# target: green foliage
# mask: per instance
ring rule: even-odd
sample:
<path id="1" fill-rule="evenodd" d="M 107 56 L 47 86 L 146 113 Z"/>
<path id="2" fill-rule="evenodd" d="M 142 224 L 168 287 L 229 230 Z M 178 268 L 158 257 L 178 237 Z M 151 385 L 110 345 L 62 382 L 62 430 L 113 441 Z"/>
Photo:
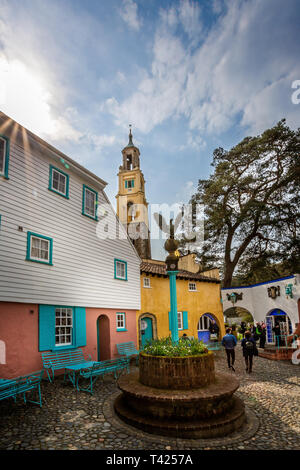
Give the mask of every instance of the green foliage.
<path id="1" fill-rule="evenodd" d="M 180 357 L 184 357 L 204 354 L 208 352 L 207 348 L 203 342 L 196 339 L 184 339 L 180 338 L 178 343 L 173 343 L 171 337 L 161 338 L 162 339 L 153 340 L 147 344 L 144 348 L 143 352 L 149 355 L 156 356 Z"/>
<path id="2" fill-rule="evenodd" d="M 199 180 L 197 193 L 192 197 L 191 203 L 205 205 L 205 240 L 198 252 L 205 270 L 213 265 L 220 268 L 223 275 L 223 287 L 232 286 L 233 275 L 238 276 L 238 283 L 269 280 L 270 276 L 270 266 L 285 273 L 297 272 L 299 268 L 300 243 L 296 233 L 299 229 L 300 185 L 300 129 L 294 131 L 288 127 L 284 118 L 274 127 L 255 137 L 247 137 L 229 151 L 219 148 L 215 150 L 212 164 L 214 171 L 208 180 Z M 250 275 L 255 270 L 260 271 L 259 280 Z"/>

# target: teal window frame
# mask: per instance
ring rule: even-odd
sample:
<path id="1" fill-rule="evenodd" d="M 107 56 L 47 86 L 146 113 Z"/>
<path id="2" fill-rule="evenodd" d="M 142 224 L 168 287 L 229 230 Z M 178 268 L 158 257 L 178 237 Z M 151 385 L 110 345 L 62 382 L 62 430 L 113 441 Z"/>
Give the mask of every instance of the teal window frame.
<path id="1" fill-rule="evenodd" d="M 53 264 L 53 239 L 49 237 L 28 231 L 27 234 L 27 245 L 26 260 L 29 261 L 52 266 Z M 49 261 L 48 261 L 39 260 L 31 258 L 31 238 L 32 236 L 49 241 Z"/>
<path id="2" fill-rule="evenodd" d="M 127 275 L 127 262 L 123 260 L 114 258 L 114 279 L 125 281 L 127 281 L 128 280 Z M 116 266 L 117 268 L 117 262 L 122 263 L 125 265 L 125 278 L 119 277 L 117 275 L 117 271 Z"/>
<path id="3" fill-rule="evenodd" d="M 50 165 L 49 168 L 49 185 L 48 189 L 53 192 L 67 199 L 69 199 L 69 175 L 60 169 L 52 165 Z M 53 187 L 52 182 L 53 184 L 53 170 L 54 170 L 66 177 L 66 193 L 64 194 L 58 191 L 54 188 Z"/>
<path id="4" fill-rule="evenodd" d="M 130 189 L 134 188 L 134 181 L 135 181 L 134 179 L 130 180 L 129 179 L 127 180 L 125 180 L 125 189 Z M 131 185 L 129 188 L 128 184 L 129 180 L 131 183 Z"/>
<path id="5" fill-rule="evenodd" d="M 1 134 L 0 133 L 0 138 L 5 141 L 5 145 L 4 164 L 4 170 L 2 173 L 0 170 L 0 176 L 4 177 L 5 179 L 9 179 L 8 173 L 9 169 L 9 164 L 10 146 L 10 140 L 5 136 Z"/>
<path id="6" fill-rule="evenodd" d="M 82 205 L 82 215 L 83 215 L 92 219 L 98 221 L 97 213 L 98 205 L 98 192 L 84 184 L 83 186 Z M 94 217 L 89 214 L 85 213 L 85 191 L 86 189 L 92 192 L 96 195 L 95 200 L 95 215 Z"/>
<path id="7" fill-rule="evenodd" d="M 118 332 L 127 331 L 126 326 L 126 313 L 124 312 L 116 312 L 116 331 Z M 118 328 L 118 315 L 122 315 L 123 319 L 124 327 Z"/>
<path id="8" fill-rule="evenodd" d="M 86 329 L 86 308 L 67 305 L 39 305 L 39 319 L 38 323 L 39 335 L 39 351 L 60 351 L 73 349 L 86 346 L 87 342 Z M 73 315 L 72 344 L 64 346 L 62 345 L 56 345 L 55 331 L 56 325 L 56 317 L 55 313 L 57 308 L 68 308 L 73 310 Z"/>

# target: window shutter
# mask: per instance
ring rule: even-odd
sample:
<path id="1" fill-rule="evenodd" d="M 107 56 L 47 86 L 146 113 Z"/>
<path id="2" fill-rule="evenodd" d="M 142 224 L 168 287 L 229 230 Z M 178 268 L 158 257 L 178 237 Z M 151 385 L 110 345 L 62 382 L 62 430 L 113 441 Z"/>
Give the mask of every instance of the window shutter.
<path id="1" fill-rule="evenodd" d="M 172 330 L 171 325 L 171 312 L 167 312 L 169 313 L 169 330 L 171 331 Z"/>
<path id="2" fill-rule="evenodd" d="M 39 351 L 46 351 L 54 349 L 55 344 L 55 307 L 47 305 L 39 305 Z"/>
<path id="3" fill-rule="evenodd" d="M 128 186 L 128 182 L 129 181 L 125 180 L 125 188 L 129 187 Z"/>
<path id="4" fill-rule="evenodd" d="M 186 330 L 188 329 L 188 313 L 187 311 L 183 311 L 183 329 Z"/>
<path id="5" fill-rule="evenodd" d="M 86 346 L 86 309 L 83 307 L 76 307 L 74 308 L 75 316 L 75 336 L 74 347 L 79 347 Z"/>
<path id="6" fill-rule="evenodd" d="M 131 186 L 133 189 L 134 185 L 134 178 L 131 182 Z"/>

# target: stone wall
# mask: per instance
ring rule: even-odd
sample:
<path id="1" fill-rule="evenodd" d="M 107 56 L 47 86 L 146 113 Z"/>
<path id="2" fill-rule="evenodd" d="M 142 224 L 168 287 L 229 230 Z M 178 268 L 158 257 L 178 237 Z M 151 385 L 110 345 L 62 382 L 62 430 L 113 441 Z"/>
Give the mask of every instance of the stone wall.
<path id="1" fill-rule="evenodd" d="M 151 356 L 141 353 L 139 357 L 139 379 L 142 384 L 155 388 L 179 390 L 188 390 L 192 388 L 198 388 L 206 386 L 215 381 L 214 357 L 212 352 L 207 352 L 209 353 L 197 356 L 181 357 Z"/>

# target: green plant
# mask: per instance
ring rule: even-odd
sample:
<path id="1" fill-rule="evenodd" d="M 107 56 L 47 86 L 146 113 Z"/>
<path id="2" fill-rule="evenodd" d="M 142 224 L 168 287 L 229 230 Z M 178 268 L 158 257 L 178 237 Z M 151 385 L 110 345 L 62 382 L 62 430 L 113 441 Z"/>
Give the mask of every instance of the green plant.
<path id="1" fill-rule="evenodd" d="M 196 339 L 184 339 L 180 338 L 178 343 L 174 343 L 170 336 L 165 338 L 157 339 L 147 343 L 143 351 L 145 353 L 149 355 L 156 356 L 180 357 L 184 357 L 204 354 L 208 352 L 207 348 L 203 342 Z"/>

